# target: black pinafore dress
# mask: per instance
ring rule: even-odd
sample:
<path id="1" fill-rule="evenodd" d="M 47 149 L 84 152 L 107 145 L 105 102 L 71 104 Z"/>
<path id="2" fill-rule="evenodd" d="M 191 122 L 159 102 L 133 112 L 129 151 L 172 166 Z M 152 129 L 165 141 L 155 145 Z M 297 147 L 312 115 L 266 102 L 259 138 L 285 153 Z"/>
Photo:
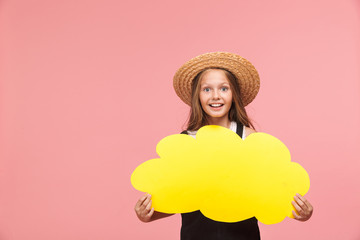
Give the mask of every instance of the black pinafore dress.
<path id="1" fill-rule="evenodd" d="M 232 223 L 228 223 L 215 221 L 210 219 L 206 217 L 198 210 L 193 212 L 181 214 L 182 218 L 181 236 L 181 240 L 260 240 L 260 234 L 257 219 L 254 217 L 243 221 Z M 243 132 L 243 126 L 241 123 L 237 123 L 237 129 L 236 133 L 241 137 Z M 186 131 L 182 132 L 186 134 Z"/>

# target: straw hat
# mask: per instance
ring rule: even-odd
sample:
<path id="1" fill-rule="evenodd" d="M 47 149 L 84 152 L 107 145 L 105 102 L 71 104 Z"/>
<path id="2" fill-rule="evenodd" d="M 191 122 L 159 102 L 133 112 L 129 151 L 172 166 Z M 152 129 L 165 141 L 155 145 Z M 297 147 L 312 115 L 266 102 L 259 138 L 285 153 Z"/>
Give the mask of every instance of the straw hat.
<path id="1" fill-rule="evenodd" d="M 237 79 L 240 86 L 241 95 L 244 106 L 248 105 L 256 96 L 260 87 L 260 81 L 258 73 L 254 66 L 246 59 L 236 54 L 224 52 L 214 52 L 210 53 L 206 53 L 198 56 L 188 61 L 177 70 L 173 79 L 173 85 L 177 95 L 187 104 L 191 106 L 191 90 L 192 82 L 197 75 L 202 71 L 209 68 L 222 68 L 231 72 Z"/>

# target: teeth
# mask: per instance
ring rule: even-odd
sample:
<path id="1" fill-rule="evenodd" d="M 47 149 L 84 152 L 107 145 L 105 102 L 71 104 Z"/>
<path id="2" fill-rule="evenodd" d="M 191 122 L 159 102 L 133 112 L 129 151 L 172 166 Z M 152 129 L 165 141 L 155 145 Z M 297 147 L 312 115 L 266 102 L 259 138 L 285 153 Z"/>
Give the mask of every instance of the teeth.
<path id="1" fill-rule="evenodd" d="M 221 104 L 210 104 L 210 106 L 215 107 L 219 107 L 223 105 Z"/>

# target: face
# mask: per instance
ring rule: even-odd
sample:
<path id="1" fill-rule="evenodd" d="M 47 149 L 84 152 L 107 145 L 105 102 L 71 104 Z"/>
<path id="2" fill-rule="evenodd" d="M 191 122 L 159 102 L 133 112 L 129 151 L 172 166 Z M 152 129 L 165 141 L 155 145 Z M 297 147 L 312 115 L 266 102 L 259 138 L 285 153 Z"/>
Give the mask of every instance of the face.
<path id="1" fill-rule="evenodd" d="M 230 87 L 229 81 L 226 76 L 223 70 L 212 69 L 206 71 L 203 76 L 200 83 L 200 92 L 199 96 L 201 105 L 204 111 L 209 117 L 210 122 L 228 119 L 228 114 L 232 104 L 232 93 Z"/>

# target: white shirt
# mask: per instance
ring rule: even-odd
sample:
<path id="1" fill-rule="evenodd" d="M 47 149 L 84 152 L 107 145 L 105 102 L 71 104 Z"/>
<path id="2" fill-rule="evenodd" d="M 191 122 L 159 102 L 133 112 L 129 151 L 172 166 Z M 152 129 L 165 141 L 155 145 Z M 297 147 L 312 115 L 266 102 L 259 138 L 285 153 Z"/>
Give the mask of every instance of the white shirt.
<path id="1" fill-rule="evenodd" d="M 237 129 L 237 125 L 236 122 L 232 121 L 230 124 L 230 125 L 229 129 L 236 133 Z M 197 131 L 187 131 L 188 135 L 189 135 L 195 138 L 196 136 Z M 245 126 L 243 126 L 242 139 L 245 140 Z"/>

